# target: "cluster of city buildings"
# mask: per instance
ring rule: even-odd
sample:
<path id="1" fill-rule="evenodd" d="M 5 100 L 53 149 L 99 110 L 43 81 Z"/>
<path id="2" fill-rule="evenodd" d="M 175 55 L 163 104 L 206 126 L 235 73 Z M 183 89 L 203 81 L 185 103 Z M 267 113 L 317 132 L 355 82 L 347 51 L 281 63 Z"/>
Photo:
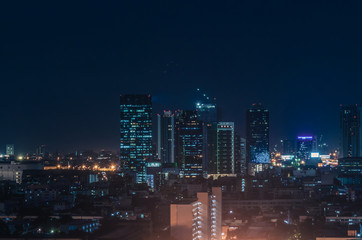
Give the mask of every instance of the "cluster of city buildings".
<path id="1" fill-rule="evenodd" d="M 122 168 L 125 173 L 133 175 L 137 183 L 148 182 L 153 176 L 147 173 L 147 166 L 154 161 L 156 166 L 161 164 L 165 170 L 177 171 L 181 177 L 188 178 L 209 177 L 213 175 L 246 175 L 248 171 L 251 176 L 262 170 L 270 162 L 269 141 L 269 112 L 260 104 L 254 104 L 247 112 L 247 128 L 246 139 L 241 137 L 236 131 L 234 122 L 222 121 L 219 107 L 212 101 L 197 102 L 194 109 L 190 110 L 165 111 L 157 115 L 156 124 L 156 133 L 152 133 L 153 128 L 152 99 L 151 95 L 121 95 L 120 108 L 120 157 Z M 153 147 L 153 142 L 156 142 L 156 148 Z"/>
<path id="2" fill-rule="evenodd" d="M 235 128 L 235 123 L 221 118 L 221 112 L 214 99 L 210 100 L 206 95 L 190 110 L 164 111 L 158 114 L 153 112 L 151 95 L 120 95 L 120 149 L 119 153 L 84 151 L 64 154 L 47 152 L 44 145 L 39 146 L 33 154 L 16 155 L 14 145 L 8 144 L 0 158 L 0 237 L 45 237 L 114 239 L 209 240 L 233 239 L 248 240 L 263 239 L 267 240 L 282 239 L 358 239 L 361 234 L 362 214 L 362 140 L 361 109 L 358 105 L 340 106 L 340 148 L 332 151 L 322 136 L 301 135 L 291 139 L 282 139 L 277 147 L 269 145 L 269 111 L 262 104 L 253 104 L 246 112 L 246 132 L 240 135 Z"/>

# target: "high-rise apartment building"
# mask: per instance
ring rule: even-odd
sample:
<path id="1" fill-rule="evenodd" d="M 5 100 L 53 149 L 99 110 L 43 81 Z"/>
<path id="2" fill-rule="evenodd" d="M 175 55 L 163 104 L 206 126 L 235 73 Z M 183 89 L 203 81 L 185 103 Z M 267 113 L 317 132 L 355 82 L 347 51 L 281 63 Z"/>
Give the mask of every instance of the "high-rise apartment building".
<path id="1" fill-rule="evenodd" d="M 124 172 L 134 175 L 137 183 L 146 183 L 146 161 L 152 159 L 152 99 L 151 95 L 120 95 L 120 159 Z"/>
<path id="2" fill-rule="evenodd" d="M 193 178 L 203 175 L 203 140 L 204 142 L 203 133 L 203 125 L 202 121 L 199 121 L 196 111 L 185 111 L 183 110 L 176 113 L 175 126 L 175 143 L 176 147 L 175 151 L 176 155 L 176 161 L 178 166 L 181 170 L 182 175 L 187 178 Z"/>
<path id="3" fill-rule="evenodd" d="M 14 145 L 12 144 L 7 144 L 6 147 L 6 155 L 11 156 L 15 155 Z"/>
<path id="4" fill-rule="evenodd" d="M 362 137 L 361 130 L 361 107 L 357 105 L 348 105 L 340 107 L 340 158 L 351 157 L 360 157 L 362 153 L 362 148 L 361 150 L 362 145 L 361 138 Z"/>
<path id="5" fill-rule="evenodd" d="M 249 174 L 254 175 L 255 172 L 262 171 L 263 167 L 262 166 L 269 163 L 270 158 L 269 151 L 269 111 L 261 104 L 253 104 L 251 108 L 247 110 L 246 117 L 246 132 L 247 160 L 248 164 Z"/>
<path id="6" fill-rule="evenodd" d="M 178 240 L 217 240 L 221 239 L 222 209 L 222 192 L 220 187 L 213 187 L 211 193 L 203 192 L 197 192 L 197 199 L 191 201 L 173 204 L 170 207 L 170 216 L 171 238 Z"/>
<path id="7" fill-rule="evenodd" d="M 241 138 L 237 132 L 235 132 L 234 144 L 235 160 L 235 174 L 242 175 L 240 176 L 245 176 L 246 174 L 247 167 L 246 166 L 246 142 L 245 138 Z"/>
<path id="8" fill-rule="evenodd" d="M 164 111 L 164 113 L 162 114 L 158 114 L 157 117 L 157 153 L 158 157 L 162 163 L 174 163 L 175 161 L 175 123 L 174 114 L 170 111 Z"/>
<path id="9" fill-rule="evenodd" d="M 208 130 L 208 158 L 209 162 L 208 167 L 208 173 L 213 174 L 235 174 L 235 137 L 234 122 L 220 122 L 218 123 L 213 123 L 211 127 Z"/>

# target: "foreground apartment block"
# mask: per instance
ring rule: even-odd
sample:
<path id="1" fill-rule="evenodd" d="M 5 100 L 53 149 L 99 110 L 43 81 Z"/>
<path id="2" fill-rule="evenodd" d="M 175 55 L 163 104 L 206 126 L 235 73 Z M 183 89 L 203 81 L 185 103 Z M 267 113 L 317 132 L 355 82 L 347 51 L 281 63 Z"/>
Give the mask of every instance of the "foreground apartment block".
<path id="1" fill-rule="evenodd" d="M 193 201 L 171 204 L 170 211 L 171 238 L 178 240 L 212 240 L 221 239 L 222 209 L 222 192 L 220 187 L 213 187 L 211 193 L 203 192 L 197 192 L 197 199 Z"/>

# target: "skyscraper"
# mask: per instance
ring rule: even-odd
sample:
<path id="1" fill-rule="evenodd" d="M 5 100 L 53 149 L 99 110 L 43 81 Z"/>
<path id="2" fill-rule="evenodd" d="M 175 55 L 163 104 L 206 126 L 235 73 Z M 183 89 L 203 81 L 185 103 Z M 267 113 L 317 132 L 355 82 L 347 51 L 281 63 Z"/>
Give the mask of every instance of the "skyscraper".
<path id="1" fill-rule="evenodd" d="M 351 157 L 360 157 L 362 152 L 360 147 L 362 146 L 361 141 L 362 134 L 361 133 L 361 107 L 357 105 L 350 105 L 342 106 L 341 104 L 340 109 L 340 158 Z"/>
<path id="2" fill-rule="evenodd" d="M 241 138 L 237 132 L 235 132 L 234 149 L 235 155 L 235 174 L 245 176 L 246 172 L 246 142 L 245 138 Z"/>
<path id="3" fill-rule="evenodd" d="M 281 140 L 281 153 L 284 155 L 290 155 L 294 154 L 295 150 L 295 142 L 292 140 L 288 139 L 285 139 Z"/>
<path id="4" fill-rule="evenodd" d="M 221 109 L 217 106 L 216 102 L 216 98 L 211 98 L 206 95 L 207 94 L 202 94 L 199 89 L 197 89 L 197 93 L 199 94 L 198 98 L 200 99 L 196 102 L 195 108 L 196 107 L 197 114 L 199 118 L 199 120 L 205 122 L 203 123 L 208 123 L 217 122 L 221 121 Z"/>
<path id="5" fill-rule="evenodd" d="M 313 136 L 298 136 L 297 139 L 297 153 L 298 157 L 302 159 L 307 160 L 311 158 L 311 153 L 317 151 L 317 147 L 316 140 Z"/>
<path id="6" fill-rule="evenodd" d="M 120 95 L 120 159 L 124 172 L 134 175 L 137 183 L 146 183 L 146 161 L 152 158 L 152 100 L 151 95 Z"/>
<path id="7" fill-rule="evenodd" d="M 262 104 L 253 104 L 251 108 L 247 110 L 246 117 L 246 133 L 247 155 L 247 160 L 248 164 L 249 174 L 254 175 L 256 171 L 261 171 L 263 164 L 268 164 L 270 159 L 269 152 L 269 111 L 264 108 Z"/>
<path id="8" fill-rule="evenodd" d="M 202 103 L 198 102 L 197 104 L 196 102 L 196 108 L 199 119 L 205 123 L 209 123 L 216 122 L 219 120 L 217 107 L 216 104 L 212 103 Z"/>
<path id="9" fill-rule="evenodd" d="M 210 155 L 212 154 L 208 153 L 209 148 L 208 139 L 208 133 L 213 124 L 219 122 L 221 118 L 221 112 L 219 107 L 217 107 L 215 99 L 212 100 L 204 94 L 203 95 L 196 103 L 195 106 L 199 121 L 202 121 L 203 125 L 203 144 L 204 142 L 203 151 L 203 168 L 205 169 L 209 169 L 208 163 L 212 161 L 212 159 L 208 159 Z"/>
<path id="10" fill-rule="evenodd" d="M 202 176 L 203 174 L 203 122 L 199 121 L 197 116 L 196 111 L 181 111 L 176 113 L 177 114 L 175 123 L 176 135 L 175 133 L 176 153 L 176 161 L 178 166 L 181 170 L 182 174 L 187 178 L 194 178 L 198 176 Z"/>
<path id="11" fill-rule="evenodd" d="M 218 123 L 213 123 L 208 132 L 208 157 L 209 161 L 208 168 L 208 173 L 215 174 L 235 174 L 235 141 L 234 122 L 220 122 Z"/>
<path id="12" fill-rule="evenodd" d="M 157 151 L 158 157 L 161 161 L 163 163 L 174 163 L 175 161 L 175 154 L 174 152 L 175 146 L 174 140 L 175 142 L 175 131 L 174 114 L 170 111 L 164 111 L 163 115 L 158 114 L 157 117 Z"/>

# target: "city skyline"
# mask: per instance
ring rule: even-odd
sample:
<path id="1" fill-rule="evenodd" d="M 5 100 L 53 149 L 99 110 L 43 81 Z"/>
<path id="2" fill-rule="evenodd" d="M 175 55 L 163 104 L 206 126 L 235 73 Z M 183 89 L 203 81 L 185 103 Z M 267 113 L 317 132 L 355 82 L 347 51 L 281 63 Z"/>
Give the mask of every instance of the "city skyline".
<path id="1" fill-rule="evenodd" d="M 273 115 L 275 114 L 269 112 L 272 117 L 270 119 L 270 142 L 269 146 L 271 152 L 276 146 L 280 149 L 283 147 L 280 141 L 286 139 L 296 141 L 300 135 L 309 135 L 318 138 L 322 136 L 330 149 L 329 150 L 339 149 L 341 145 L 341 129 L 339 129 L 340 121 L 340 112 L 342 106 L 349 106 L 360 105 L 358 104 L 347 104 L 345 105 L 339 104 L 335 114 L 338 120 L 335 129 L 336 134 L 331 137 L 326 139 L 329 134 L 324 133 L 317 130 L 313 132 L 311 128 L 300 130 L 295 130 L 283 135 L 275 133 L 275 129 L 273 126 Z M 6 154 L 5 146 L 10 143 L 16 146 L 16 150 L 17 154 L 23 154 L 32 152 L 39 146 L 45 144 L 50 152 L 69 152 L 93 150 L 97 151 L 102 149 L 114 151 L 119 151 L 118 142 L 120 140 L 113 141 L 109 144 L 87 144 L 80 142 L 68 142 L 62 144 L 68 144 L 68 147 L 61 147 L 62 145 L 53 146 L 45 142 L 41 142 L 27 145 L 23 142 L 2 140 L 4 141 L 0 142 L 0 146 L 3 145 L 4 151 L 0 150 L 0 153 Z M 144 95 L 152 95 L 152 102 L 153 106 L 152 115 L 152 120 L 153 124 L 152 129 L 152 140 L 153 144 L 157 144 L 157 119 L 158 115 L 168 111 L 175 112 L 182 110 L 190 111 L 191 110 L 197 110 L 201 106 L 196 105 L 203 102 L 200 96 L 205 94 L 198 94 L 199 88 L 192 90 L 190 96 L 194 96 L 193 104 L 191 100 L 185 100 L 185 102 L 189 101 L 191 105 L 184 108 L 176 107 L 173 108 L 167 107 L 162 108 L 157 96 L 147 93 Z M 245 127 L 247 115 L 245 111 L 255 104 L 261 104 L 266 105 L 266 109 L 270 109 L 267 104 L 265 104 L 258 102 L 249 104 L 246 108 L 243 114 L 241 114 L 241 121 L 235 121 L 233 115 L 226 119 L 224 112 L 224 107 L 217 103 L 217 107 L 220 108 L 220 115 L 222 115 L 221 121 L 225 122 L 233 122 L 235 125 L 235 130 L 241 137 L 246 138 L 246 129 Z M 113 120 L 119 120 L 119 114 L 117 119 L 117 116 Z M 218 118 L 220 121 L 219 112 L 219 108 L 218 111 Z M 123 93 L 125 94 L 132 95 L 128 93 Z M 119 139 L 119 133 L 117 137 Z"/>
<path id="2" fill-rule="evenodd" d="M 341 240 L 362 239 L 362 32 L 362 1 L 287 1 L 165 1 L 0 1 L 0 90 L 0 239 L 191 240 Z"/>

